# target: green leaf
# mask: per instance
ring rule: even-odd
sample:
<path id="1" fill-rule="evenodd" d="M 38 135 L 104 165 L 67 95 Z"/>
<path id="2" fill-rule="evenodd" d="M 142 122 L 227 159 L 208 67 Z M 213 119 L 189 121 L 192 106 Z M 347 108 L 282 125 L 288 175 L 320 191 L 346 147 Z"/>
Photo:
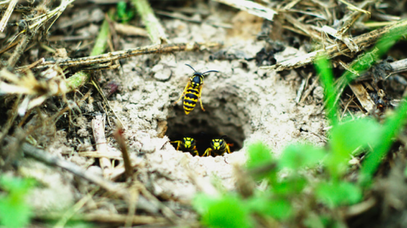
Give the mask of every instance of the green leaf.
<path id="1" fill-rule="evenodd" d="M 355 152 L 359 152 L 361 150 L 355 151 L 359 148 L 361 149 L 365 149 L 368 147 L 375 147 L 380 141 L 382 130 L 382 126 L 373 119 L 369 118 L 363 118 L 352 121 L 345 120 L 343 124 L 339 124 L 333 127 L 331 133 L 331 138 L 330 142 L 331 149 L 338 153 L 349 155 Z"/>
<path id="2" fill-rule="evenodd" d="M 279 163 L 280 168 L 287 168 L 295 170 L 306 167 L 311 167 L 315 165 L 322 160 L 322 158 L 328 153 L 324 149 L 314 146 L 306 144 L 291 144 L 284 150 L 280 158 Z"/>
<path id="3" fill-rule="evenodd" d="M 17 178 L 6 176 L 0 176 L 0 189 L 3 189 L 15 194 L 24 194 L 35 184 L 35 180 L 33 179 L 25 179 Z"/>
<path id="4" fill-rule="evenodd" d="M 329 143 L 331 150 L 331 152 L 325 161 L 328 170 L 333 177 L 339 177 L 346 169 L 351 154 L 357 154 L 357 153 L 367 149 L 373 148 L 378 145 L 382 136 L 383 127 L 374 120 L 369 118 L 363 118 L 353 121 L 348 121 L 342 124 L 336 124 L 332 129 Z"/>
<path id="5" fill-rule="evenodd" d="M 307 217 L 304 221 L 304 225 L 309 228 L 322 228 L 326 227 L 323 222 L 323 219 L 322 219 L 316 214 L 312 212 L 310 212 Z"/>
<path id="6" fill-rule="evenodd" d="M 124 23 L 126 23 L 132 19 L 134 15 L 134 13 L 131 8 L 130 10 L 127 6 L 127 2 L 125 1 L 121 1 L 117 3 L 117 19 L 123 22 Z"/>
<path id="7" fill-rule="evenodd" d="M 288 177 L 281 181 L 273 184 L 271 191 L 276 194 L 282 196 L 292 196 L 301 192 L 305 187 L 307 183 L 307 179 L 300 177 Z"/>
<path id="8" fill-rule="evenodd" d="M 25 227 L 29 224 L 32 213 L 31 208 L 27 205 L 25 201 L 25 197 L 28 191 L 34 183 L 34 180 L 30 179 L 24 179 L 16 178 L 5 176 L 0 176 L 0 187 L 8 192 L 8 194 L 0 197 L 0 223 L 6 227 L 12 228 Z"/>
<path id="9" fill-rule="evenodd" d="M 27 204 L 26 206 L 24 199 L 19 199 L 19 197 L 15 198 L 7 197 L 9 198 L 0 198 L 0 224 L 4 225 L 5 227 L 12 228 L 27 227 L 28 223 L 29 225 L 30 219 L 32 214 L 31 209 Z"/>
<path id="10" fill-rule="evenodd" d="M 324 89 L 325 100 L 327 116 L 333 126 L 337 121 L 338 121 L 336 116 L 337 108 L 335 101 L 337 94 L 337 92 L 334 86 L 334 79 L 332 71 L 330 62 L 328 61 L 328 57 L 322 54 L 321 54 L 316 58 L 315 65 L 316 69 L 320 76 L 321 82 Z"/>
<path id="11" fill-rule="evenodd" d="M 360 188 L 353 184 L 348 182 L 340 182 L 334 181 L 329 183 L 323 182 L 318 185 L 316 189 L 316 195 L 318 199 L 329 207 L 334 208 L 338 206 L 345 205 L 354 204 L 358 202 L 362 199 L 362 192 Z"/>
<path id="12" fill-rule="evenodd" d="M 285 220 L 289 218 L 293 215 L 293 210 L 291 205 L 290 202 L 284 199 L 267 199 L 267 197 L 261 196 L 259 197 L 254 197 L 249 200 L 248 204 L 250 209 L 260 214 L 267 215 L 276 219 L 281 220 Z"/>
<path id="13" fill-rule="evenodd" d="M 252 227 L 249 216 L 249 212 L 245 204 L 238 197 L 231 195 L 227 195 L 217 198 L 212 198 L 208 196 L 200 194 L 196 196 L 193 203 L 194 207 L 201 216 L 202 223 L 210 227 L 228 228 L 241 227 L 243 228 L 248 227 Z"/>
<path id="14" fill-rule="evenodd" d="M 263 171 L 255 174 L 253 176 L 256 180 L 267 179 L 270 184 L 274 184 L 277 180 L 277 170 L 272 157 L 271 150 L 268 146 L 263 143 L 259 141 L 254 143 L 249 144 L 247 148 L 247 152 L 248 158 L 246 164 L 248 170 L 259 168 L 261 169 L 265 167 L 267 168 Z"/>
<path id="15" fill-rule="evenodd" d="M 390 148 L 395 137 L 398 135 L 405 124 L 407 117 L 407 98 L 403 98 L 403 100 L 400 105 L 392 116 L 388 117 L 385 121 L 383 128 L 383 132 L 379 135 L 380 139 L 379 144 L 377 144 L 372 153 L 367 156 L 366 160 L 362 164 L 359 182 L 364 185 L 369 184 L 372 177 L 380 163 L 382 159 L 390 149 Z"/>
<path id="16" fill-rule="evenodd" d="M 259 141 L 259 142 L 252 143 L 248 146 L 247 150 L 248 154 L 247 167 L 250 168 L 258 167 L 264 165 L 269 164 L 273 161 L 271 153 L 271 149 L 266 145 L 263 143 Z"/>
<path id="17" fill-rule="evenodd" d="M 203 214 L 208 212 L 210 206 L 211 205 L 216 201 L 214 197 L 201 193 L 197 193 L 199 194 L 196 194 L 193 200 L 193 203 L 192 203 L 195 210 L 200 214 Z"/>

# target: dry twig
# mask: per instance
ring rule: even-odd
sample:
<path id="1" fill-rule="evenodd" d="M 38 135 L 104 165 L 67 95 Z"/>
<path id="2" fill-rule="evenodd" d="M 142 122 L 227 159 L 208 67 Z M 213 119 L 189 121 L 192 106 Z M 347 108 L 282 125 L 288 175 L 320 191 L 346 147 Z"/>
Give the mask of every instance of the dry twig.
<path id="1" fill-rule="evenodd" d="M 118 126 L 117 130 L 114 132 L 114 136 L 120 147 L 120 151 L 121 150 L 125 168 L 125 173 L 127 178 L 131 178 L 133 174 L 133 170 L 131 164 L 129 153 L 123 134 L 123 130 L 122 126 Z"/>
<path id="2" fill-rule="evenodd" d="M 34 68 L 37 69 L 41 69 L 57 64 L 55 65 L 70 67 L 75 67 L 99 64 L 111 62 L 119 59 L 128 58 L 134 56 L 146 54 L 163 53 L 170 53 L 178 51 L 192 51 L 203 50 L 213 48 L 219 48 L 224 44 L 217 42 L 208 42 L 204 43 L 181 43 L 173 44 L 155 45 L 125 50 L 117 51 L 99 55 L 79 58 L 73 59 L 57 60 L 53 60 L 45 61 Z M 20 70 L 26 68 L 26 66 L 18 68 Z"/>
<path id="3" fill-rule="evenodd" d="M 55 225 L 54 228 L 61 228 L 65 227 L 65 224 L 82 208 L 93 196 L 99 188 L 95 188 L 84 197 L 77 202 L 73 207 L 69 209 L 63 214 L 59 220 Z"/>
<path id="4" fill-rule="evenodd" d="M 49 29 L 53 24 L 70 4 L 74 2 L 74 0 L 62 0 L 60 5 L 54 9 L 42 15 L 35 17 L 29 20 L 35 21 L 35 22 L 27 26 L 27 28 L 26 28 L 21 31 L 12 39 L 11 44 L 20 34 L 32 33 L 32 31 L 37 30 L 50 20 L 54 18 L 54 19 L 46 31 L 47 33 Z"/>
<path id="5" fill-rule="evenodd" d="M 97 151 L 99 152 L 108 154 L 109 153 L 107 145 L 107 141 L 105 135 L 105 120 L 106 116 L 104 115 L 98 115 L 93 119 L 92 120 L 92 129 Z M 100 159 L 99 157 L 100 166 L 102 170 L 104 178 L 108 178 L 110 176 L 112 167 L 110 159 L 105 157 L 101 157 Z"/>
<path id="6" fill-rule="evenodd" d="M 117 32 L 118 33 L 130 36 L 137 36 L 148 37 L 148 34 L 146 30 L 142 28 L 137 27 L 125 24 L 118 23 L 114 22 L 114 27 Z"/>
<path id="7" fill-rule="evenodd" d="M 89 181 L 98 185 L 104 189 L 110 192 L 127 199 L 129 195 L 128 191 L 124 189 L 120 186 L 97 175 L 91 172 L 87 171 L 73 163 L 53 156 L 40 149 L 38 149 L 27 143 L 22 144 L 22 149 L 25 155 L 45 163 L 49 165 L 56 166 L 60 167 L 72 173 Z"/>
<path id="8" fill-rule="evenodd" d="M 88 213 L 82 213 L 74 216 L 70 218 L 70 221 L 80 221 L 91 222 L 110 223 L 125 224 L 128 219 L 126 215 L 116 214 L 110 214 L 102 216 L 100 214 Z M 134 225 L 148 224 L 161 225 L 168 224 L 167 220 L 163 218 L 159 218 L 152 216 L 134 215 L 131 222 Z M 50 212 L 44 214 L 37 214 L 35 217 L 39 219 L 53 220 L 61 218 L 62 215 Z"/>
<path id="9" fill-rule="evenodd" d="M 3 16 L 0 22 L 0 32 L 3 32 L 12 13 L 18 1 L 19 0 L 11 0 L 9 3 L 8 7 Z"/>
<path id="10" fill-rule="evenodd" d="M 62 70 L 57 67 L 55 69 L 54 67 L 46 70 L 47 71 L 42 72 L 42 76 L 46 75 L 49 79 L 39 79 L 37 80 L 31 71 L 26 71 L 24 76 L 20 77 L 10 72 L 4 67 L 0 72 L 0 94 L 13 94 L 26 95 L 24 101 L 20 104 L 18 112 L 22 117 L 26 112 L 26 111 L 38 106 L 44 102 L 48 98 L 54 96 L 64 96 L 68 91 L 67 85 L 63 74 Z"/>
<path id="11" fill-rule="evenodd" d="M 399 60 L 394 62 L 388 63 L 392 69 L 392 72 L 390 73 L 395 73 L 402 72 L 407 70 L 407 59 L 401 59 L 403 60 Z"/>
<path id="12" fill-rule="evenodd" d="M 374 109 L 375 105 L 374 101 L 372 100 L 364 86 L 360 83 L 355 83 L 357 84 L 349 84 L 349 88 L 350 87 L 352 91 L 356 96 L 362 106 L 367 112 L 371 112 Z"/>

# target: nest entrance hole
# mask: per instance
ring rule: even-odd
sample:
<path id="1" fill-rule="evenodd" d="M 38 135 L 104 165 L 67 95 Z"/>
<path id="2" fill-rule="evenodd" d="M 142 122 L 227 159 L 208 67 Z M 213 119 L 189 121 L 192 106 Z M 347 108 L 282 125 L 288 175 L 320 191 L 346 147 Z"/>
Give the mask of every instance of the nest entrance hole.
<path id="1" fill-rule="evenodd" d="M 204 112 L 198 107 L 194 108 L 200 110 L 194 110 L 189 115 L 185 115 L 184 110 L 180 107 L 174 107 L 175 117 L 167 118 L 168 126 L 167 135 L 171 141 L 181 140 L 185 137 L 191 137 L 195 139 L 198 152 L 201 156 L 209 146 L 212 139 L 223 137 L 228 144 L 231 144 L 230 149 L 232 153 L 241 149 L 242 148 L 245 137 L 242 127 L 235 124 L 224 121 L 224 117 L 218 116 L 216 115 L 221 115 L 217 112 L 211 112 L 211 108 Z"/>

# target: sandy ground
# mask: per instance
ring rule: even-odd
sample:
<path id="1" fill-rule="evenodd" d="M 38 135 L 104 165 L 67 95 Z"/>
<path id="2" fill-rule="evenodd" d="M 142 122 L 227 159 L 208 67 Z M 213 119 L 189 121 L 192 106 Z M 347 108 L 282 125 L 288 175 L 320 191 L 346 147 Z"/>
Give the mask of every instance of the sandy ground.
<path id="1" fill-rule="evenodd" d="M 211 53 L 202 53 L 178 53 L 161 57 L 145 56 L 134 58 L 123 66 L 123 77 L 109 75 L 122 85 L 122 91 L 111 104 L 124 123 L 131 148 L 145 156 L 146 173 L 150 173 L 150 180 L 155 193 L 164 198 L 190 199 L 197 190 L 186 173 L 192 172 L 200 177 L 210 178 L 214 176 L 220 180 L 226 189 L 234 189 L 233 164 L 245 164 L 245 145 L 251 141 L 261 140 L 272 147 L 277 156 L 289 142 L 306 140 L 315 144 L 322 144 L 326 123 L 322 111 L 322 87 L 315 88 L 315 95 L 310 97 L 304 104 L 296 104 L 295 99 L 302 79 L 294 71 L 286 73 L 284 77 L 277 73 L 259 70 L 254 61 L 238 60 L 208 61 Z M 213 40 L 226 40 L 229 48 L 239 50 L 249 56 L 253 56 L 264 46 L 263 42 L 237 38 L 226 29 L 213 27 L 207 24 L 190 24 L 177 20 L 164 20 L 164 25 L 171 33 L 173 42 L 183 42 Z M 181 139 L 172 137 L 180 136 L 196 135 L 202 132 L 208 132 L 216 137 L 224 135 L 234 141 L 236 150 L 223 157 L 193 157 L 189 154 L 176 151 L 168 141 Z M 202 99 L 205 112 L 200 109 L 198 104 L 189 115 L 185 115 L 180 102 L 172 104 L 177 100 L 193 71 L 184 64 L 191 64 L 197 71 L 218 70 L 220 73 L 210 73 L 204 80 Z M 162 138 L 157 137 L 157 130 L 166 120 L 168 127 L 167 134 Z M 293 53 L 293 49 L 288 49 L 278 55 L 289 55 Z M 146 61 L 157 62 L 148 67 L 143 67 Z M 255 20 L 252 27 L 259 27 Z M 246 13 L 246 17 L 253 18 Z"/>
<path id="2" fill-rule="evenodd" d="M 294 71 L 280 73 L 260 70 L 254 60 L 248 61 L 243 59 L 231 60 L 209 60 L 214 51 L 176 53 L 169 55 L 153 55 L 134 57 L 125 62 L 119 70 L 101 71 L 99 78 L 102 85 L 108 81 L 114 81 L 120 85 L 119 92 L 109 98 L 111 106 L 123 124 L 133 163 L 137 170 L 138 176 L 146 188 L 162 199 L 189 202 L 202 184 L 214 182 L 228 190 L 235 189 L 234 164 L 242 165 L 246 162 L 245 147 L 248 143 L 259 140 L 269 145 L 277 156 L 288 143 L 305 140 L 314 144 L 323 144 L 326 124 L 322 106 L 322 89 L 318 85 L 302 105 L 295 102 L 303 78 Z M 246 13 L 233 13 L 229 10 L 222 15 L 211 15 L 205 21 L 222 20 L 233 25 L 232 29 L 216 27 L 208 23 L 198 24 L 184 22 L 176 19 L 163 19 L 163 24 L 172 42 L 187 42 L 224 41 L 226 50 L 232 53 L 237 50 L 244 56 L 252 57 L 264 47 L 264 41 L 256 41 L 255 38 L 261 27 L 262 21 Z M 87 159 L 74 155 L 73 151 L 92 149 L 90 138 L 92 134 L 90 127 L 90 118 L 77 117 L 74 121 L 78 125 L 76 135 L 79 139 L 71 138 L 62 130 L 57 131 L 57 137 L 47 150 L 54 155 L 65 154 L 73 154 L 67 159 L 97 173 L 101 171 L 94 159 Z M 233 143 L 232 153 L 224 156 L 210 157 L 194 157 L 190 154 L 177 151 L 169 141 L 176 140 L 189 135 L 203 135 L 208 139 L 226 135 L 226 140 Z M 31 198 L 36 208 L 53 208 L 58 204 L 62 207 L 72 205 L 79 196 L 71 183 L 73 176 L 64 177 L 56 174 L 53 180 L 43 180 L 48 187 L 34 194 Z M 205 112 L 197 105 L 189 115 L 185 115 L 180 102 L 174 104 L 182 92 L 193 71 L 184 64 L 191 64 L 197 71 L 218 70 L 220 73 L 211 73 L 205 78 L 202 94 L 202 100 Z M 147 39 L 128 38 L 121 40 L 123 49 L 151 44 Z M 106 133 L 110 151 L 119 152 L 110 132 L 114 129 L 108 129 Z M 276 55 L 276 59 L 291 55 L 299 50 L 288 48 Z M 88 186 L 78 179 L 79 185 L 78 190 L 83 194 Z M 36 167 L 43 173 L 26 174 L 26 176 L 45 175 L 50 170 Z M 47 204 L 35 201 L 45 194 L 49 194 Z M 108 211 L 115 212 L 112 206 L 97 206 Z M 44 192 L 48 189 L 62 189 L 64 190 Z M 75 149 L 66 145 L 77 145 Z M 89 105 L 88 110 L 95 108 Z M 60 198 L 66 199 L 61 203 Z"/>

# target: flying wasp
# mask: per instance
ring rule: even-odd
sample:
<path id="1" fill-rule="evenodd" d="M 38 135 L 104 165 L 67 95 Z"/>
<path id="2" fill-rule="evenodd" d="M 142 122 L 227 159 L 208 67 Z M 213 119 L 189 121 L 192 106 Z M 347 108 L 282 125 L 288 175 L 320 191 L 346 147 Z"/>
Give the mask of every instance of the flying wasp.
<path id="1" fill-rule="evenodd" d="M 175 144 L 177 145 L 176 149 L 179 150 L 189 152 L 193 155 L 199 155 L 198 151 L 196 147 L 196 143 L 194 139 L 195 138 L 189 137 L 185 137 L 181 140 L 174 141 L 170 141 L 170 143 Z"/>
<path id="2" fill-rule="evenodd" d="M 204 154 L 202 155 L 205 156 L 211 156 L 212 154 L 216 156 L 216 155 L 220 155 L 220 156 L 227 152 L 227 153 L 231 153 L 230 148 L 230 146 L 233 146 L 233 144 L 226 143 L 226 141 L 222 138 L 221 138 L 212 139 L 212 140 L 209 148 L 206 149 Z"/>
<path id="3" fill-rule="evenodd" d="M 203 83 L 204 75 L 211 72 L 220 72 L 216 70 L 210 70 L 202 73 L 197 71 L 191 66 L 188 64 L 185 65 L 189 66 L 193 71 L 194 69 L 194 74 L 190 78 L 190 80 L 185 87 L 183 92 L 179 98 L 174 104 L 178 103 L 181 98 L 184 97 L 183 104 L 184 111 L 187 116 L 194 108 L 195 107 L 198 100 L 199 98 L 201 108 L 204 112 L 206 110 L 203 108 L 201 96 Z"/>

